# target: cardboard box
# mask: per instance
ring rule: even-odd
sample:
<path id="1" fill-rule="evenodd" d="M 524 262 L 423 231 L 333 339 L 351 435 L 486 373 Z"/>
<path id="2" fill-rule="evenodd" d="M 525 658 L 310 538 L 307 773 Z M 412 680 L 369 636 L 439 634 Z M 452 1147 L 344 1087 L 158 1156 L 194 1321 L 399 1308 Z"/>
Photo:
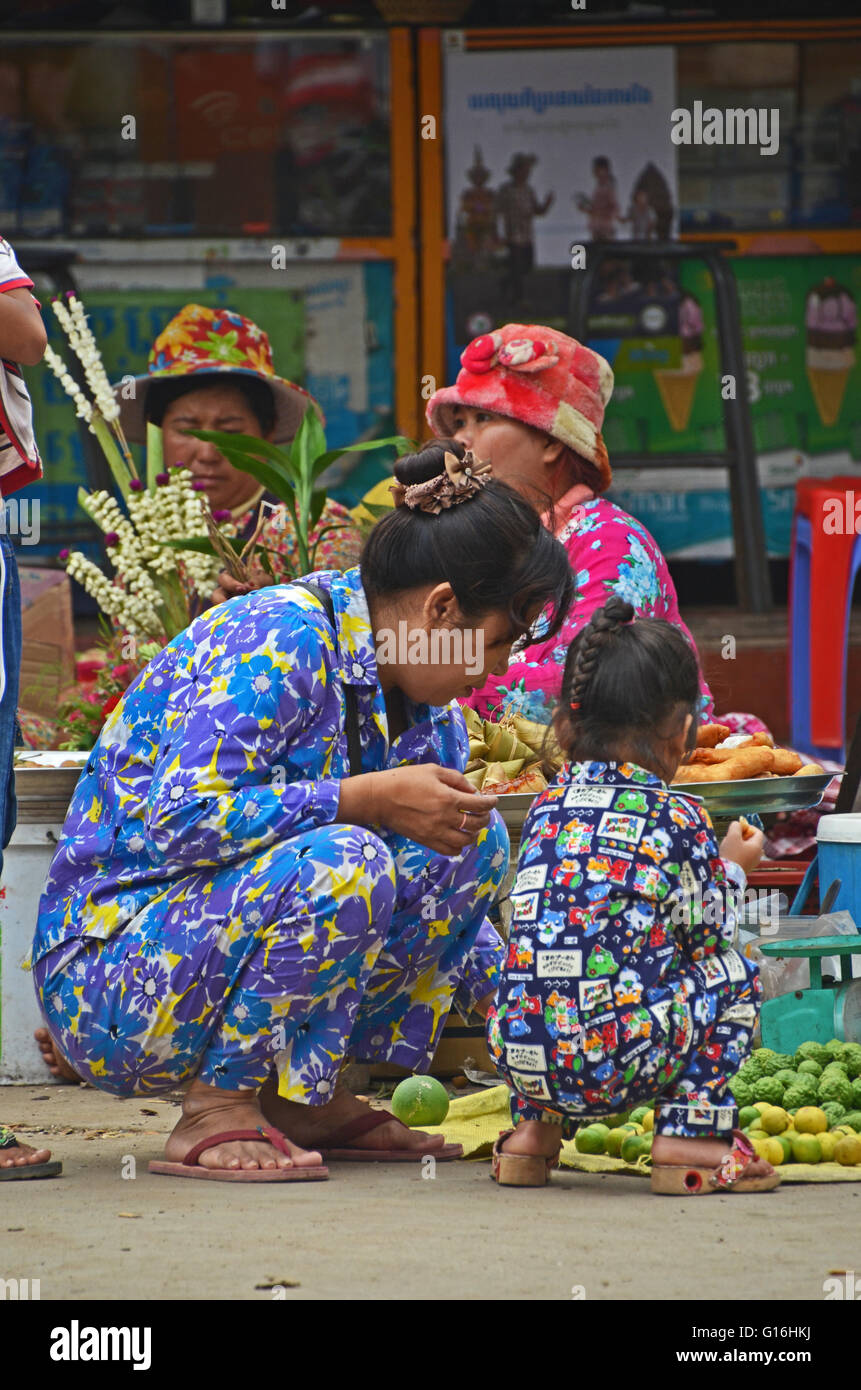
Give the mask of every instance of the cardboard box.
<path id="1" fill-rule="evenodd" d="M 64 571 L 21 566 L 19 570 L 21 592 L 23 645 L 19 695 L 19 707 L 50 719 L 56 717 L 61 692 L 74 682 L 75 657 L 71 589 L 70 581 Z"/>

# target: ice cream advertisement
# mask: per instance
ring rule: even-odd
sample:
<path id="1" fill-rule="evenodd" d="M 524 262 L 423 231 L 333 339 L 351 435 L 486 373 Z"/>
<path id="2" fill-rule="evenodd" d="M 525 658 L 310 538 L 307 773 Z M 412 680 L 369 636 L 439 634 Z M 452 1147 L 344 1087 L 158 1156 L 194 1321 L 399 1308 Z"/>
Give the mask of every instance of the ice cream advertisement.
<path id="1" fill-rule="evenodd" d="M 807 293 L 805 309 L 806 344 L 805 363 L 808 380 L 822 425 L 830 428 L 838 423 L 850 374 L 856 363 L 855 349 L 857 316 L 854 299 L 845 287 L 829 276 Z"/>
<path id="2" fill-rule="evenodd" d="M 861 289 L 861 257 L 845 255 L 793 257 L 738 257 L 732 262 L 739 293 L 746 380 L 762 487 L 768 550 L 772 556 L 788 555 L 795 483 L 798 476 L 826 476 L 857 471 L 861 462 L 861 371 L 857 350 L 857 305 Z M 672 333 L 662 339 L 628 337 L 615 344 L 616 391 L 603 428 L 610 453 L 644 451 L 644 468 L 617 473 L 613 496 L 648 526 L 665 553 L 687 558 L 725 558 L 732 554 L 732 531 L 726 475 L 712 470 L 649 470 L 647 452 L 704 451 L 723 448 L 721 380 L 713 293 L 705 267 L 690 265 L 680 275 L 676 310 L 666 318 Z M 662 355 L 674 343 L 677 357 L 668 363 L 654 360 L 646 371 L 638 359 L 661 343 Z M 590 342 L 600 350 L 601 305 L 597 296 L 590 315 Z"/>

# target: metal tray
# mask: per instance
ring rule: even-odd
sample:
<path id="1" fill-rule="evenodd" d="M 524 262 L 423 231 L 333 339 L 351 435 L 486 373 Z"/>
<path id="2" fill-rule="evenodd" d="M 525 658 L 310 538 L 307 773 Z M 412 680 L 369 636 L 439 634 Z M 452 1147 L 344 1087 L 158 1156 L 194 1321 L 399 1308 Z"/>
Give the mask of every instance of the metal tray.
<path id="1" fill-rule="evenodd" d="M 763 815 L 807 809 L 818 805 L 834 775 L 832 772 L 817 775 L 753 778 L 722 782 L 686 783 L 672 784 L 672 791 L 702 800 L 712 819 L 716 816 L 734 818 L 746 813 Z"/>
<path id="2" fill-rule="evenodd" d="M 746 813 L 763 815 L 805 809 L 818 805 L 834 774 L 823 773 L 816 775 L 742 779 L 734 781 L 672 784 L 672 790 L 702 801 L 712 817 L 733 818 Z M 521 830 L 529 808 L 539 793 L 499 793 L 497 806 L 510 832 Z"/>

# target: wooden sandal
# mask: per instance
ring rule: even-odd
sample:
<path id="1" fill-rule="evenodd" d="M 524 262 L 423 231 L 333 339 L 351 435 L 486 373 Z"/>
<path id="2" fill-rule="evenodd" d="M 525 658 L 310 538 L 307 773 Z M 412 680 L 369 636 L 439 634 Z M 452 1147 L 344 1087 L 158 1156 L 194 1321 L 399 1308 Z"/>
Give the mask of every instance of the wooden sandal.
<path id="1" fill-rule="evenodd" d="M 653 1165 L 651 1173 L 651 1191 L 661 1195 L 686 1196 L 710 1195 L 714 1193 L 751 1193 L 772 1191 L 780 1185 L 781 1179 L 775 1171 L 769 1176 L 744 1176 L 747 1170 L 758 1158 L 747 1136 L 741 1130 L 734 1130 L 732 1148 L 715 1169 L 696 1165 Z"/>
<path id="2" fill-rule="evenodd" d="M 511 1154 L 503 1152 L 501 1146 L 507 1138 L 514 1134 L 516 1130 L 512 1128 L 500 1133 L 493 1147 L 490 1177 L 500 1185 L 524 1187 L 542 1187 L 547 1185 L 550 1173 L 558 1164 L 558 1157 L 546 1159 L 539 1155 Z"/>

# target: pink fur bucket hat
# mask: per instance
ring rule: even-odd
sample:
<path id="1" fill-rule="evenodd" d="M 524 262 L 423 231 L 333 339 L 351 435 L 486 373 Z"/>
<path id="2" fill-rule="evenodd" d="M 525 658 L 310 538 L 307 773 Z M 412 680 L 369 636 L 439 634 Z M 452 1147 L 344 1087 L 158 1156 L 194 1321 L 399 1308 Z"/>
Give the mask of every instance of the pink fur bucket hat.
<path id="1" fill-rule="evenodd" d="M 537 325 L 508 324 L 493 332 L 476 337 L 461 353 L 461 368 L 454 385 L 437 390 L 428 401 L 426 416 L 435 435 L 452 435 L 453 408 L 460 405 L 493 412 L 532 427 L 562 442 L 599 469 L 604 491 L 613 480 L 607 452 L 601 433 L 605 407 L 613 391 L 613 371 L 603 357 L 559 331 Z"/>

